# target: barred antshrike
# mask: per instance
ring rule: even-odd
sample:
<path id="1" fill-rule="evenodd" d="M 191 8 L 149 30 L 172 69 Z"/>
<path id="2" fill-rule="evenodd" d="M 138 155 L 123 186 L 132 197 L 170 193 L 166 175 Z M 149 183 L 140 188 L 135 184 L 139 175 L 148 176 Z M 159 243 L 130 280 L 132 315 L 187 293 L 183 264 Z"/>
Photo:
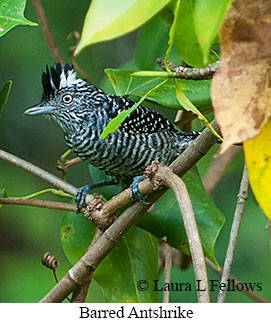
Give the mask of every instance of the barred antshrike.
<path id="1" fill-rule="evenodd" d="M 114 179 L 109 182 L 96 184 L 91 186 L 87 185 L 78 190 L 76 197 L 77 209 L 83 206 L 85 197 L 89 190 L 99 186 L 117 184 L 117 182 L 126 183 L 130 179 L 131 187 L 131 199 L 135 196 L 144 203 L 144 198 L 138 190 L 138 183 L 144 178 L 142 174 L 146 168 L 154 159 L 168 166 L 200 133 L 198 132 L 178 132 L 171 123 L 160 114 L 143 106 L 139 106 L 135 111 L 131 113 L 116 131 L 104 139 L 100 139 L 100 135 L 107 124 L 123 110 L 130 108 L 135 103 L 127 98 L 105 93 L 100 89 L 88 84 L 83 79 L 76 79 L 76 74 L 72 66 L 67 64 L 63 66 L 58 62 L 54 67 L 48 68 L 42 75 L 43 95 L 40 103 L 25 111 L 25 115 L 47 115 L 59 125 L 64 133 L 65 140 L 69 148 L 82 159 L 86 160 L 91 164 L 102 170 Z"/>

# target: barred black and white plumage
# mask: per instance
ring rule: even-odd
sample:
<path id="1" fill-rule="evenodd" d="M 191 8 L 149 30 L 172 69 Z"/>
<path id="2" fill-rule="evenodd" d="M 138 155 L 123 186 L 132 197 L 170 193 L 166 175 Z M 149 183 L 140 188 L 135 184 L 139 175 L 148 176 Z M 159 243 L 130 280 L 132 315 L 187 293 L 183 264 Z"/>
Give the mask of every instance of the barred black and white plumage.
<path id="1" fill-rule="evenodd" d="M 198 132 L 178 132 L 171 123 L 160 114 L 143 106 L 139 106 L 134 112 L 130 114 L 118 129 L 104 139 L 100 139 L 100 135 L 108 123 L 123 110 L 130 108 L 135 103 L 128 99 L 105 93 L 100 89 L 88 84 L 81 79 L 77 79 L 73 67 L 67 64 L 63 66 L 58 63 L 53 67 L 47 68 L 42 77 L 43 93 L 41 103 L 27 110 L 24 114 L 33 115 L 46 114 L 62 128 L 67 145 L 73 152 L 96 167 L 104 171 L 109 175 L 123 181 L 143 173 L 145 169 L 154 159 L 168 166 L 200 133 Z"/>

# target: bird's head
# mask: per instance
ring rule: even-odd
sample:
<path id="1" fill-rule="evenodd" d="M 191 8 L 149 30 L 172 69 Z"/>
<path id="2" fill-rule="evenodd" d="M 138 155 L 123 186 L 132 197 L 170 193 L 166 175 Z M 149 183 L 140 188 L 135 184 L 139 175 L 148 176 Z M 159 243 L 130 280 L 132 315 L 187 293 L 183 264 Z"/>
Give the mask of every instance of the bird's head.
<path id="1" fill-rule="evenodd" d="M 64 131 L 71 127 L 72 123 L 79 121 L 80 117 L 87 106 L 86 98 L 86 94 L 89 93 L 89 89 L 91 86 L 81 79 L 77 79 L 73 67 L 68 64 L 62 65 L 57 62 L 54 66 L 50 68 L 46 65 L 46 70 L 42 75 L 42 81 L 43 91 L 42 98 L 40 103 L 26 110 L 23 114 L 32 116 L 41 115 L 47 115 L 58 123 Z"/>

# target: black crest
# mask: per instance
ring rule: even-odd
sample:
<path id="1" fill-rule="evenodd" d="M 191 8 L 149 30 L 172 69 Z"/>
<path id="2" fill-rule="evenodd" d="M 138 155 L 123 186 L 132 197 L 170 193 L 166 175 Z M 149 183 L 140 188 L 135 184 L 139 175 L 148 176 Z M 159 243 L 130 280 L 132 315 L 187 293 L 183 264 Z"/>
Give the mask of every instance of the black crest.
<path id="1" fill-rule="evenodd" d="M 55 63 L 55 65 L 54 66 L 49 68 L 47 64 L 46 67 L 46 71 L 42 73 L 43 99 L 48 99 L 54 96 L 55 91 L 60 89 L 64 84 L 67 85 L 69 77 L 73 72 L 73 66 L 68 64 L 65 64 L 64 66 L 59 63 Z"/>

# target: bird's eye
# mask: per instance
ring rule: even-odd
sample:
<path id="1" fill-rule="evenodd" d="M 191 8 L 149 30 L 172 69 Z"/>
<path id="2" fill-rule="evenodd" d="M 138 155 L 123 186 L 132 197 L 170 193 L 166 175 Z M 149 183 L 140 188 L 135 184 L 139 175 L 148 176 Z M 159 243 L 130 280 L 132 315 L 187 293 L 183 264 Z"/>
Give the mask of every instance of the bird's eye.
<path id="1" fill-rule="evenodd" d="M 73 100 L 73 99 L 72 95 L 68 94 L 64 95 L 63 95 L 62 99 L 63 103 L 68 104 L 70 104 Z"/>

